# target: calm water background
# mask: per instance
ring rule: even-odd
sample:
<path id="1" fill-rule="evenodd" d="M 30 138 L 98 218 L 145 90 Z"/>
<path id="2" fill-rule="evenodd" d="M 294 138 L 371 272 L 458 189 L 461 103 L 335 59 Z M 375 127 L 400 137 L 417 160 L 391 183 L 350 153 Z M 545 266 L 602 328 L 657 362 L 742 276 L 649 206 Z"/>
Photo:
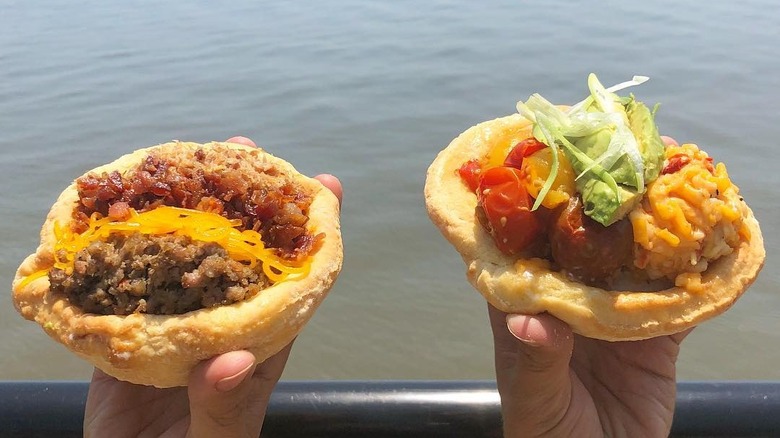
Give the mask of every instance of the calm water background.
<path id="1" fill-rule="evenodd" d="M 514 1 L 467 2 L 403 0 L 383 3 L 339 0 L 327 2 L 255 2 L 251 5 L 192 2 L 4 1 L 0 15 L 0 281 L 6 288 L 0 299 L 0 379 L 86 379 L 91 369 L 47 337 L 37 325 L 19 318 L 10 301 L 10 283 L 18 263 L 36 247 L 40 225 L 57 194 L 76 176 L 135 148 L 175 139 L 205 141 L 244 134 L 309 175 L 327 171 L 341 177 L 345 191 L 342 221 L 346 250 L 344 271 L 332 293 L 298 340 L 284 375 L 289 379 L 464 379 L 493 377 L 492 347 L 483 299 L 466 283 L 463 262 L 428 220 L 421 195 L 425 171 L 435 154 L 460 132 L 478 122 L 514 112 L 515 102 L 537 91 L 556 102 L 572 102 L 584 97 L 586 73 L 596 71 L 605 83 L 615 83 L 641 73 L 653 79 L 634 92 L 647 103 L 662 102 L 658 118 L 662 133 L 699 144 L 727 167 L 763 225 L 769 260 L 757 282 L 728 313 L 695 329 L 682 348 L 679 376 L 683 379 L 780 379 L 780 332 L 777 235 L 780 228 L 778 134 L 780 11 L 775 0 L 692 2 L 582 2 L 552 1 L 522 5 Z"/>

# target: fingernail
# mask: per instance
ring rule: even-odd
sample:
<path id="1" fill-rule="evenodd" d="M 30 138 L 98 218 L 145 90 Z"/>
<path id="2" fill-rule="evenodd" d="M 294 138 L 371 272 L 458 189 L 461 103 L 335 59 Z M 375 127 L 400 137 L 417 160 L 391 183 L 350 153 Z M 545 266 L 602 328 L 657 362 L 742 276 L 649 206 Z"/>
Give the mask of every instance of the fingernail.
<path id="1" fill-rule="evenodd" d="M 538 346 L 540 345 L 534 337 L 533 334 L 534 330 L 542 327 L 537 319 L 530 316 L 522 315 L 513 315 L 509 314 L 506 319 L 507 327 L 509 331 L 513 336 L 527 345 L 532 346 Z"/>
<path id="2" fill-rule="evenodd" d="M 231 376 L 223 378 L 215 383 L 215 389 L 219 392 L 227 392 L 232 390 L 239 386 L 242 383 L 255 367 L 255 363 L 250 363 L 248 366 L 235 374 Z"/>

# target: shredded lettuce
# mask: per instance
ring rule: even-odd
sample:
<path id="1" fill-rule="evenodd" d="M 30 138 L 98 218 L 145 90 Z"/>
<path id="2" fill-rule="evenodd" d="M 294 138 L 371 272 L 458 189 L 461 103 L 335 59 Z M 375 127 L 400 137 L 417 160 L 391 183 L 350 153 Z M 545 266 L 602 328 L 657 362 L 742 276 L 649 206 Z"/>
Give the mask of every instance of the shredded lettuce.
<path id="1" fill-rule="evenodd" d="M 577 180 L 585 177 L 597 179 L 605 183 L 619 204 L 620 194 L 618 183 L 635 186 L 639 192 L 644 191 L 644 164 L 637 140 L 631 129 L 625 107 L 615 92 L 630 87 L 645 83 L 649 78 L 645 76 L 635 76 L 630 80 L 605 88 L 592 72 L 587 79 L 590 96 L 566 110 L 557 107 L 538 94 L 531 95 L 526 102 L 517 102 L 517 109 L 520 114 L 534 123 L 534 136 L 553 150 L 553 162 L 549 174 L 542 187 L 532 208 L 537 209 L 551 188 L 559 170 L 558 155 L 559 146 L 563 151 L 578 173 Z M 590 155 L 576 144 L 584 139 L 597 147 L 593 150 L 600 151 L 596 157 Z M 622 159 L 629 167 L 629 171 L 618 171 L 613 175 L 611 169 Z M 608 144 L 604 144 L 605 135 L 599 135 L 600 131 L 608 133 Z"/>
<path id="2" fill-rule="evenodd" d="M 631 87 L 639 85 L 649 80 L 649 77 L 645 76 L 639 76 L 635 75 L 631 80 L 627 81 L 614 85 L 606 89 L 608 92 L 613 93 Z M 582 101 L 574 105 L 570 108 L 570 112 L 579 112 L 580 107 L 588 105 L 593 102 L 593 96 L 589 96 Z"/>
<path id="3" fill-rule="evenodd" d="M 615 128 L 606 152 L 595 160 L 602 162 L 609 159 L 609 164 L 604 166 L 609 169 L 622 155 L 627 156 L 634 171 L 636 182 L 636 188 L 641 191 L 644 187 L 643 177 L 644 173 L 643 163 L 638 144 L 634 135 L 630 128 L 625 108 L 619 101 L 618 97 L 609 91 L 600 83 L 595 74 L 589 74 L 588 84 L 591 94 L 603 113 L 606 113 L 614 124 Z"/>
<path id="4" fill-rule="evenodd" d="M 542 113 L 539 116 L 542 122 L 538 125 L 543 137 L 541 141 L 549 146 L 552 150 L 552 162 L 550 170 L 550 175 L 557 175 L 559 167 L 559 158 L 558 149 L 556 141 L 557 137 L 554 133 L 549 131 L 547 128 L 548 125 L 555 126 L 551 123 L 547 122 L 546 116 Z M 533 206 L 531 211 L 535 211 L 540 205 L 546 195 L 549 191 L 555 179 L 548 177 L 541 188 Z"/>

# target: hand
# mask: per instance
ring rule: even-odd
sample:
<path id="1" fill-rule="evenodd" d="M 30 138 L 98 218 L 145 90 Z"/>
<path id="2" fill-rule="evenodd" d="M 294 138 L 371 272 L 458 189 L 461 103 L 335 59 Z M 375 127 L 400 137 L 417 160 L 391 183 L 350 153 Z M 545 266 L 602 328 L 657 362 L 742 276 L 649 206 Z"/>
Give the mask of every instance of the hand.
<path id="1" fill-rule="evenodd" d="M 632 342 L 607 342 L 574 335 L 568 325 L 548 314 L 531 315 L 508 315 L 489 305 L 489 313 L 494 339 L 497 384 L 501 399 L 505 437 L 570 437 L 600 437 L 604 436 L 635 437 L 666 437 L 670 433 L 676 398 L 676 363 L 680 344 L 692 329 L 673 335 Z M 663 137 L 665 144 L 677 144 L 672 138 Z"/>
<path id="2" fill-rule="evenodd" d="M 489 311 L 494 338 L 497 384 L 501 399 L 505 437 L 568 437 L 572 436 L 585 437 L 620 436 L 631 437 L 667 437 L 671 428 L 676 396 L 675 364 L 681 342 L 690 331 L 641 341 L 625 342 L 612 342 L 596 340 L 574 335 L 568 325 L 548 314 L 528 315 L 507 315 L 490 306 Z"/>
<path id="3" fill-rule="evenodd" d="M 272 391 L 281 375 L 292 347 L 292 342 L 281 351 L 259 365 L 249 351 L 235 351 L 220 355 L 198 365 L 191 373 L 187 387 L 162 389 L 123 382 L 95 369 L 89 389 L 84 420 L 84 436 L 139 437 L 206 437 L 259 436 Z M 320 175 L 316 177 L 342 201 L 342 188 L 338 179 L 331 175 Z M 227 141 L 256 147 L 254 142 L 244 137 L 233 137 Z"/>

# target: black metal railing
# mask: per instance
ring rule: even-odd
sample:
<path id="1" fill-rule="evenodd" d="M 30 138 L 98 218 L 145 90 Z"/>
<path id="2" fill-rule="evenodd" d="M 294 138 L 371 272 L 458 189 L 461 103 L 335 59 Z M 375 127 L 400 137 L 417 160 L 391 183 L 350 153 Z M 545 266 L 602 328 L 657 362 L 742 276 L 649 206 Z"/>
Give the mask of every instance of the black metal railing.
<path id="1" fill-rule="evenodd" d="M 263 437 L 500 437 L 500 407 L 494 381 L 285 381 L 279 383 L 272 397 L 263 432 Z M 678 384 L 678 400 L 672 432 L 672 437 L 763 436 L 780 436 L 780 382 L 683 382 Z M 88 387 L 86 382 L 41 382 L 9 381 L 0 383 L 0 432 L 4 436 L 42 437 L 55 436 L 60 437 L 81 436 L 84 405 Z"/>

